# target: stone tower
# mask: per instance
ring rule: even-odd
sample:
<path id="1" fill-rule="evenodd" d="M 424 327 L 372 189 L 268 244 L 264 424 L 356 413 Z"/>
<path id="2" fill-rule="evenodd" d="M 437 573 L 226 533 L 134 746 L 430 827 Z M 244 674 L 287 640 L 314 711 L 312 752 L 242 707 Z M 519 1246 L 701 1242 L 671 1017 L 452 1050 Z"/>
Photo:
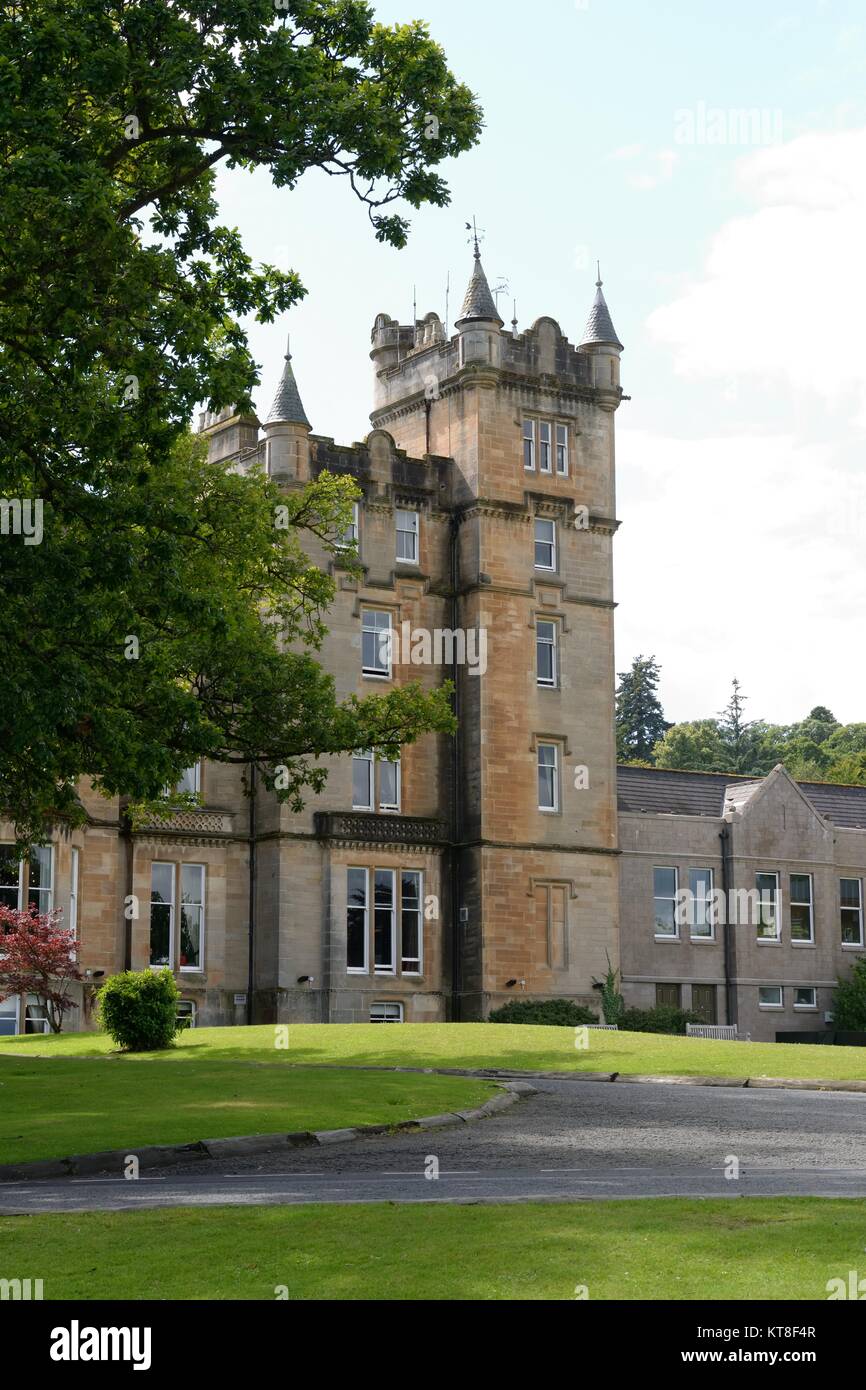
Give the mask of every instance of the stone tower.
<path id="1" fill-rule="evenodd" d="M 407 327 L 380 313 L 374 324 L 375 407 L 370 420 L 411 456 L 451 458 L 449 507 L 453 516 L 452 626 L 487 633 L 487 670 L 483 676 L 455 667 L 460 728 L 453 778 L 456 933 L 452 976 L 453 1018 L 480 1018 L 510 998 L 567 996 L 598 1005 L 593 985 L 618 958 L 618 866 L 615 765 L 612 541 L 615 530 L 614 414 L 623 396 L 619 382 L 620 345 L 599 283 L 581 343 L 571 344 L 553 318 L 542 317 L 523 333 L 505 331 L 483 269 L 476 241 L 472 276 L 450 340 L 436 314 Z"/>

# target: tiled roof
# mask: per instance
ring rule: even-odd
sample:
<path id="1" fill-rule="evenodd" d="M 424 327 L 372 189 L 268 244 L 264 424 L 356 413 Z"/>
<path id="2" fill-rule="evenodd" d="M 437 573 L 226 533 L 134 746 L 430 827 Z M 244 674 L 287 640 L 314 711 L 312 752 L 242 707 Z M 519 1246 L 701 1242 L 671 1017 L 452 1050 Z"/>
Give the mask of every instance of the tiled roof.
<path id="1" fill-rule="evenodd" d="M 480 257 L 476 252 L 473 272 L 464 299 L 460 314 L 455 322 L 459 325 L 460 321 L 478 319 L 493 320 L 502 325 L 503 322 L 500 317 L 481 263 Z"/>
<path id="2" fill-rule="evenodd" d="M 263 424 L 286 423 L 299 423 L 310 426 L 310 422 L 307 417 L 303 406 L 291 364 L 291 354 L 287 351 L 285 358 L 285 364 L 273 403 Z"/>
<path id="3" fill-rule="evenodd" d="M 727 788 L 733 791 L 732 799 L 739 807 L 761 783 L 754 778 L 725 773 L 677 771 L 653 768 L 619 766 L 617 770 L 618 807 L 621 812 L 722 817 Z M 866 829 L 866 787 L 814 782 L 798 782 L 800 788 L 818 812 L 834 824 L 845 827 Z"/>
<path id="4" fill-rule="evenodd" d="M 594 344 L 612 344 L 622 350 L 623 346 L 618 339 L 602 289 L 601 282 L 598 280 L 596 293 L 581 341 L 579 346 L 588 346 Z"/>

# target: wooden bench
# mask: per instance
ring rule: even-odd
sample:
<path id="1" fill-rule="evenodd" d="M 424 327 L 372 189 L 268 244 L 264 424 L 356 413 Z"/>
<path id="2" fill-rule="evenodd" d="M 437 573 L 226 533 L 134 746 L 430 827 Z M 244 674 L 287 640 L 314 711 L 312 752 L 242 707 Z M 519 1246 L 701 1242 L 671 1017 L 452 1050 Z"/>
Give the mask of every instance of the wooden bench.
<path id="1" fill-rule="evenodd" d="M 708 1025 L 687 1023 L 686 1036 L 719 1040 L 750 1041 L 750 1035 L 739 1034 L 736 1025 Z"/>

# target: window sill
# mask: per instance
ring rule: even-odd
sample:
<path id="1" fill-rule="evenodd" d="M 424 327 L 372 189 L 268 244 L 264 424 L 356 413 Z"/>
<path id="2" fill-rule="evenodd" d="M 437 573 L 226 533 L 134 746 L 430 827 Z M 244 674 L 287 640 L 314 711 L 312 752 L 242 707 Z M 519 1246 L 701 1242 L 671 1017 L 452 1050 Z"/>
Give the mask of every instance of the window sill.
<path id="1" fill-rule="evenodd" d="M 755 939 L 758 946 L 764 946 L 777 947 L 783 944 L 780 938 L 765 938 L 759 937 Z"/>
<path id="2" fill-rule="evenodd" d="M 812 1012 L 816 1013 L 819 1011 L 817 1005 L 811 1005 L 807 1006 L 794 1004 L 793 1008 L 795 1012 Z"/>
<path id="3" fill-rule="evenodd" d="M 702 944 L 713 945 L 717 944 L 715 936 L 708 936 L 690 935 L 689 939 L 692 944 Z"/>
<path id="4" fill-rule="evenodd" d="M 346 973 L 350 975 L 361 976 L 368 976 L 369 972 L 367 968 L 347 967 Z"/>
<path id="5" fill-rule="evenodd" d="M 784 1005 L 773 1005 L 759 1004 L 758 1006 L 760 1011 L 767 1011 L 784 1012 Z"/>
<path id="6" fill-rule="evenodd" d="M 678 944 L 680 943 L 681 939 L 678 935 L 667 935 L 655 934 L 653 939 L 657 942 L 666 942 Z"/>
<path id="7" fill-rule="evenodd" d="M 362 678 L 375 680 L 388 681 L 392 679 L 391 673 L 377 672 L 362 670 Z"/>
<path id="8" fill-rule="evenodd" d="M 844 942 L 840 943 L 842 951 L 862 951 L 866 948 L 863 943 L 853 943 Z"/>
<path id="9" fill-rule="evenodd" d="M 804 940 L 797 940 L 791 939 L 790 943 L 792 947 L 799 948 L 809 948 L 816 949 L 816 942 L 813 940 L 808 941 Z"/>

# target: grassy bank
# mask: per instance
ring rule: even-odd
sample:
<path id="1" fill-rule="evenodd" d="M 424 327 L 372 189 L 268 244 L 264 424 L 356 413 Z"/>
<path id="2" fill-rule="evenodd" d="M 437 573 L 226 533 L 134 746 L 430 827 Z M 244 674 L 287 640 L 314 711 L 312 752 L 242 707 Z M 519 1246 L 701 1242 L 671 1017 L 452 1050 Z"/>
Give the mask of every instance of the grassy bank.
<path id="1" fill-rule="evenodd" d="M 27 1161 L 116 1148 L 132 1151 L 139 1145 L 189 1142 L 201 1139 L 380 1123 L 393 1124 L 421 1116 L 478 1105 L 495 1092 L 488 1083 L 461 1078 L 292 1069 L 216 1060 L 183 1067 L 161 1060 L 136 1066 L 115 1060 L 25 1059 L 10 1057 L 0 1064 L 0 1162 Z"/>
<path id="2" fill-rule="evenodd" d="M 462 1300 L 572 1300 L 584 1285 L 590 1300 L 625 1299 L 696 1300 L 764 1299 L 825 1300 L 827 1281 L 861 1267 L 866 1203 L 854 1200 L 749 1198 L 491 1206 L 391 1205 L 202 1208 L 0 1217 L 1 1277 L 43 1277 L 45 1299 L 189 1299 L 272 1300 L 283 1287 L 289 1299 Z"/>
<path id="3" fill-rule="evenodd" d="M 277 1048 L 278 1035 L 273 1026 L 261 1025 L 249 1028 L 199 1029 L 183 1033 L 172 1051 L 124 1061 L 251 1061 L 295 1064 L 440 1066 L 445 1067 L 501 1067 L 525 1070 L 598 1071 L 634 1073 L 866 1079 L 866 1049 L 814 1045 L 724 1042 L 624 1032 L 589 1031 L 587 1050 L 576 1050 L 574 1031 L 568 1028 L 491 1024 L 289 1025 L 287 1048 Z M 67 1035 L 0 1040 L 0 1065 L 5 1057 L 94 1057 L 110 1055 L 114 1045 L 102 1034 Z"/>

